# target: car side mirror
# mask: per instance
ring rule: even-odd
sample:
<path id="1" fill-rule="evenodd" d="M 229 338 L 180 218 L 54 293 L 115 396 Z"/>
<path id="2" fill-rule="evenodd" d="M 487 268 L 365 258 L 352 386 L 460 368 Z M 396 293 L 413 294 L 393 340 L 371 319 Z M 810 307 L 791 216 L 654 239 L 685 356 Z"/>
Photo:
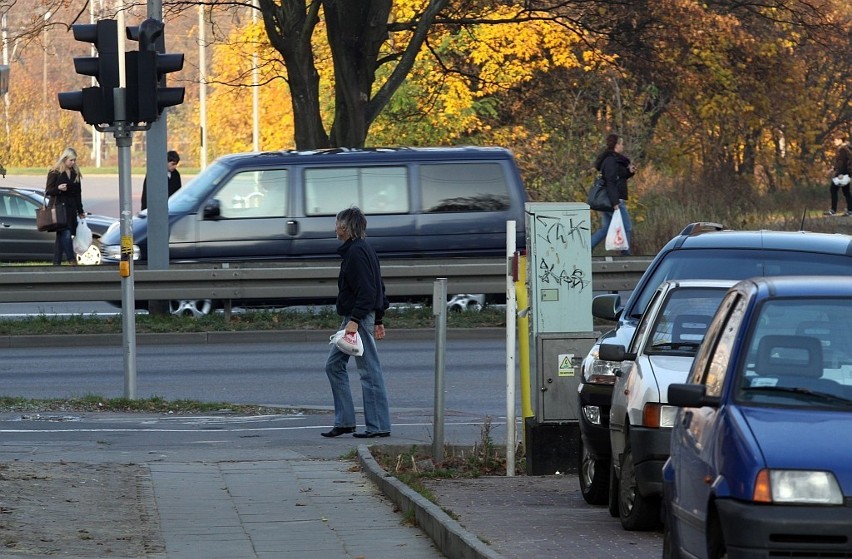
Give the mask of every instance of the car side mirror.
<path id="1" fill-rule="evenodd" d="M 681 407 L 697 408 L 706 406 L 713 407 L 718 407 L 720 403 L 719 398 L 706 396 L 706 386 L 702 384 L 681 383 L 679 384 L 670 384 L 667 393 L 668 404 Z"/>
<path id="2" fill-rule="evenodd" d="M 221 215 L 221 210 L 220 201 L 217 199 L 212 199 L 204 206 L 203 211 L 203 219 L 218 219 Z"/>
<path id="3" fill-rule="evenodd" d="M 601 319 L 614 321 L 618 319 L 623 309 L 620 295 L 616 294 L 603 294 L 594 297 L 592 303 L 592 313 L 594 317 Z"/>
<path id="4" fill-rule="evenodd" d="M 623 345 L 609 344 L 604 342 L 600 344 L 598 351 L 598 358 L 601 360 L 617 362 L 628 361 L 632 361 L 636 359 L 636 353 L 627 352 Z"/>

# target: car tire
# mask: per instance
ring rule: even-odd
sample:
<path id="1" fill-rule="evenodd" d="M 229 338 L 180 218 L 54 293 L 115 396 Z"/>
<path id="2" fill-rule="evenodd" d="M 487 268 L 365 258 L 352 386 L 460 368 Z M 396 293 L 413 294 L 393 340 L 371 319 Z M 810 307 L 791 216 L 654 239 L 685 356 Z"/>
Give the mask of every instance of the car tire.
<path id="1" fill-rule="evenodd" d="M 707 527 L 708 545 L 708 555 L 709 559 L 727 559 L 728 557 L 726 546 L 719 519 L 717 513 L 711 513 Z"/>
<path id="2" fill-rule="evenodd" d="M 189 316 L 197 318 L 210 314 L 214 309 L 214 305 L 212 299 L 203 299 L 199 300 L 170 300 L 170 314 L 177 316 Z"/>
<path id="3" fill-rule="evenodd" d="M 578 473 L 580 484 L 581 492 L 584 499 L 588 504 L 597 505 L 607 504 L 609 489 L 608 485 L 610 464 L 608 460 L 596 460 L 590 455 L 581 439 L 578 455 Z"/>
<path id="4" fill-rule="evenodd" d="M 659 496 L 645 497 L 639 493 L 635 473 L 635 466 L 633 461 L 632 450 L 628 440 L 622 459 L 621 474 L 617 486 L 619 515 L 623 528 L 629 531 L 646 531 L 654 529 L 659 525 L 660 511 L 660 500 Z"/>
<path id="5" fill-rule="evenodd" d="M 608 496 L 608 511 L 611 517 L 615 518 L 619 518 L 619 496 L 618 489 L 619 485 L 614 465 L 611 461 L 610 470 L 610 476 Z"/>

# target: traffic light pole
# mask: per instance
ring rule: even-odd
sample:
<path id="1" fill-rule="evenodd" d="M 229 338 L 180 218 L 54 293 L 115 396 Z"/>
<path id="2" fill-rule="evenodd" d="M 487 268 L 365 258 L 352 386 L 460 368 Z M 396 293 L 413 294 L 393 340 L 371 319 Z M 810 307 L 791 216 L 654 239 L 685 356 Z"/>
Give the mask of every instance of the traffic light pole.
<path id="1" fill-rule="evenodd" d="M 125 378 L 124 383 L 124 397 L 131 400 L 136 399 L 136 342 L 135 303 L 133 270 L 132 193 L 130 149 L 132 145 L 132 128 L 126 120 L 126 106 L 125 102 L 126 92 L 125 88 L 114 88 L 113 93 L 115 117 L 113 134 L 116 142 L 118 154 L 119 192 L 121 247 L 121 258 L 119 269 L 121 278 L 124 363 Z"/>

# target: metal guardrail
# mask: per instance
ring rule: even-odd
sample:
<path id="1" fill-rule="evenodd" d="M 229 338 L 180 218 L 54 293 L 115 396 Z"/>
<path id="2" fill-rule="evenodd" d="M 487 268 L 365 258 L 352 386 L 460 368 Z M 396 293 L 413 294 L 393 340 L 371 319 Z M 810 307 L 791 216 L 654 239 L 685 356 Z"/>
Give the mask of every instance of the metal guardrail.
<path id="1" fill-rule="evenodd" d="M 168 270 L 149 270 L 142 265 L 134 268 L 134 295 L 137 300 L 209 299 L 222 300 L 334 298 L 337 294 L 338 260 L 312 260 L 255 263 L 171 264 Z M 115 266 L 83 267 L 34 267 L 2 266 L 0 270 L 0 303 L 75 301 L 121 301 L 121 279 Z M 435 278 L 448 278 L 448 293 L 505 293 L 505 279 L 509 266 L 504 258 L 460 258 L 440 260 L 382 260 L 382 271 L 388 295 L 392 297 L 432 296 Z M 594 291 L 631 291 L 650 262 L 650 257 L 595 259 L 592 264 L 592 283 Z"/>

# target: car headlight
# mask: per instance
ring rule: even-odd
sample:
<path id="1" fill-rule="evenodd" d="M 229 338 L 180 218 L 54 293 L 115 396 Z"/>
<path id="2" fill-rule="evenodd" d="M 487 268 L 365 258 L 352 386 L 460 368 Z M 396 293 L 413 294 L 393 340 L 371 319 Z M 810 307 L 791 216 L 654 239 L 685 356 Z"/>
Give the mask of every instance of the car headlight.
<path id="1" fill-rule="evenodd" d="M 615 374 L 616 370 L 622 368 L 622 362 L 603 361 L 599 359 L 598 346 L 595 346 L 587 358 L 588 367 L 584 367 L 583 375 L 585 383 L 598 384 L 614 384 L 616 379 Z"/>
<path id="2" fill-rule="evenodd" d="M 121 245 L 101 245 L 101 253 L 102 261 L 106 262 L 115 263 L 121 260 Z M 139 260 L 141 253 L 140 246 L 133 244 L 133 261 Z"/>
<path id="3" fill-rule="evenodd" d="M 643 407 L 643 426 L 654 428 L 673 428 L 675 418 L 678 407 L 650 402 Z"/>
<path id="4" fill-rule="evenodd" d="M 758 473 L 754 490 L 753 501 L 758 502 L 784 504 L 843 505 L 843 496 L 833 472 L 824 471 L 780 470 L 764 469 Z"/>

